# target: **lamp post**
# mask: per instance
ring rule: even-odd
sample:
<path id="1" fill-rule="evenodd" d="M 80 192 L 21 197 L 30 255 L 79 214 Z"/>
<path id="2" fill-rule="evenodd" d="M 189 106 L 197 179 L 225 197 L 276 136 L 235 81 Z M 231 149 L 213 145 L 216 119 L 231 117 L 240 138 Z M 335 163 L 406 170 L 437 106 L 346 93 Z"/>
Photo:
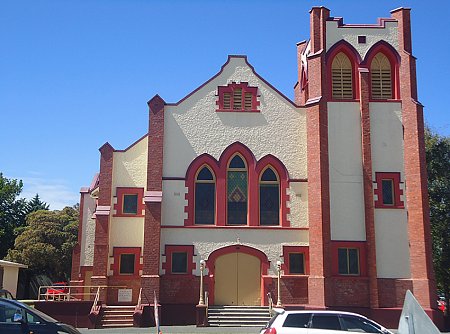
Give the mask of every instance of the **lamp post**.
<path id="1" fill-rule="evenodd" d="M 277 266 L 277 302 L 276 306 L 278 307 L 282 307 L 281 297 L 280 290 L 280 286 L 281 268 L 281 261 L 278 260 L 276 264 Z"/>
<path id="2" fill-rule="evenodd" d="M 203 284 L 203 272 L 205 268 L 205 260 L 201 259 L 203 260 L 200 260 L 200 273 L 201 271 L 200 280 L 200 292 L 199 305 L 205 305 L 204 301 Z"/>

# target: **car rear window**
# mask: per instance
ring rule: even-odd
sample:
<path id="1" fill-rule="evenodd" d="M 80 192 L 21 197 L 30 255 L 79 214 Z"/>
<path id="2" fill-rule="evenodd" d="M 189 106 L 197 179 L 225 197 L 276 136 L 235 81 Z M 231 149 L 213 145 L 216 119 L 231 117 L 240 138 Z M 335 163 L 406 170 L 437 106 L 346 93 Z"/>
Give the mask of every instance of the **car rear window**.
<path id="1" fill-rule="evenodd" d="M 292 314 L 288 314 L 285 321 L 282 327 L 306 328 L 310 319 L 310 314 L 308 313 L 302 313 L 294 314 L 296 313 Z"/>
<path id="2" fill-rule="evenodd" d="M 311 328 L 321 329 L 340 330 L 341 330 L 341 328 L 338 315 L 320 315 L 314 314 L 312 320 Z"/>

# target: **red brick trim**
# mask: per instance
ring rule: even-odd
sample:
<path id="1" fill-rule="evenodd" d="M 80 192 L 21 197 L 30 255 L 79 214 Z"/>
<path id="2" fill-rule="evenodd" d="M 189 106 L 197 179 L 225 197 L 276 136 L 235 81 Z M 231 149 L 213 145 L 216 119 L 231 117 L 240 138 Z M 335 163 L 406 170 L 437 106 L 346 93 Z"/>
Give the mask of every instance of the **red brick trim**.
<path id="1" fill-rule="evenodd" d="M 116 193 L 117 203 L 113 205 L 116 212 L 113 216 L 116 217 L 144 217 L 143 211 L 145 210 L 145 206 L 143 202 L 143 198 L 144 190 L 143 188 L 127 187 L 116 187 Z M 123 203 L 124 195 L 134 195 L 137 194 L 137 214 L 128 214 L 123 212 Z"/>
<path id="2" fill-rule="evenodd" d="M 113 275 L 121 278 L 122 279 L 136 279 L 140 277 L 139 271 L 142 270 L 142 264 L 140 264 L 141 252 L 141 247 L 113 247 L 113 253 L 114 263 L 110 264 L 110 269 L 113 273 Z M 120 271 L 120 259 L 122 254 L 135 254 L 134 273 L 132 274 L 120 274 L 119 269 Z"/>
<path id="3" fill-rule="evenodd" d="M 215 266 L 215 262 L 219 256 L 232 253 L 239 252 L 254 256 L 260 259 L 261 267 L 261 276 L 267 275 L 270 264 L 266 254 L 260 250 L 248 246 L 240 245 L 232 245 L 217 249 L 210 254 L 206 260 L 206 268 L 208 269 L 209 275 L 208 293 L 210 297 L 210 303 L 214 305 L 214 284 Z M 266 297 L 266 291 L 263 282 L 263 278 L 261 277 L 261 301 L 262 306 Z"/>
<path id="4" fill-rule="evenodd" d="M 194 257 L 194 245 L 165 245 L 165 254 L 162 255 L 166 257 L 166 261 L 162 263 L 162 269 L 165 270 L 165 275 L 188 276 L 192 276 L 193 272 L 196 268 L 196 263 L 193 261 Z M 172 254 L 176 252 L 187 252 L 187 273 L 172 273 Z"/>
<path id="5" fill-rule="evenodd" d="M 310 264 L 309 251 L 309 246 L 283 246 L 283 256 L 284 262 L 281 267 L 284 271 L 284 275 L 309 275 L 310 270 L 309 269 Z M 304 257 L 304 274 L 289 273 L 289 269 L 290 267 L 289 256 L 290 253 L 302 253 Z"/>
<path id="6" fill-rule="evenodd" d="M 187 217 L 184 222 L 184 226 L 194 226 L 195 188 L 195 178 L 198 171 L 206 165 L 210 167 L 211 171 L 215 174 L 216 184 L 216 226 L 227 226 L 226 221 L 227 196 L 226 191 L 227 173 L 227 169 L 229 162 L 236 154 L 240 154 L 245 162 L 247 167 L 248 177 L 248 217 L 247 226 L 259 227 L 259 181 L 260 173 L 268 166 L 272 166 L 277 173 L 280 179 L 280 226 L 285 227 L 290 227 L 290 222 L 286 219 L 291 210 L 286 206 L 290 196 L 285 193 L 289 185 L 289 179 L 287 170 L 283 163 L 277 158 L 272 155 L 267 155 L 257 161 L 248 147 L 241 143 L 235 142 L 225 149 L 218 161 L 208 154 L 203 154 L 197 157 L 190 165 L 187 170 L 185 184 L 188 189 L 186 196 L 187 204 L 185 210 Z M 197 226 L 200 228 L 206 228 L 206 226 Z M 228 226 L 234 228 L 237 226 Z"/>
<path id="7" fill-rule="evenodd" d="M 326 56 L 327 70 L 329 89 L 332 93 L 332 64 L 335 57 L 338 53 L 343 52 L 349 59 L 352 65 L 352 83 L 353 99 L 333 99 L 331 93 L 330 97 L 330 101 L 337 102 L 343 102 L 356 101 L 360 99 L 359 82 L 358 69 L 361 58 L 359 54 L 351 44 L 346 41 L 342 40 L 332 46 L 328 51 Z"/>
<path id="8" fill-rule="evenodd" d="M 218 86 L 218 99 L 215 103 L 218 105 L 217 112 L 259 112 L 258 107 L 260 103 L 257 99 L 258 92 L 258 88 L 249 86 L 247 82 L 243 82 L 239 83 L 232 82 L 226 86 Z M 242 89 L 241 102 L 242 109 L 237 110 L 233 109 L 234 103 L 234 98 L 233 94 L 234 90 L 239 88 Z M 245 108 L 245 93 L 252 93 L 252 105 L 251 109 L 247 110 Z M 224 109 L 224 93 L 230 93 L 231 95 L 230 105 L 230 109 Z"/>
<path id="9" fill-rule="evenodd" d="M 400 187 L 400 172 L 376 172 L 376 179 L 377 189 L 374 189 L 374 194 L 377 195 L 377 200 L 375 200 L 375 208 L 398 209 L 404 209 L 404 202 L 402 201 L 400 196 L 403 195 L 403 191 Z M 387 205 L 383 203 L 382 180 L 392 180 L 393 184 L 394 198 L 394 205 Z"/>
<path id="10" fill-rule="evenodd" d="M 367 275 L 367 270 L 366 241 L 331 241 L 332 265 L 332 275 L 342 277 L 353 277 L 357 276 L 366 277 Z M 343 275 L 339 274 L 338 267 L 338 248 L 349 248 L 358 249 L 359 253 L 359 261 L 360 275 Z"/>
<path id="11" fill-rule="evenodd" d="M 370 100 L 373 102 L 390 102 L 400 100 L 401 97 L 400 92 L 400 76 L 399 72 L 400 64 L 400 56 L 398 53 L 391 45 L 384 41 L 379 41 L 372 46 L 368 51 L 361 65 L 366 66 L 370 70 L 371 63 L 374 57 L 380 52 L 384 54 L 388 59 L 390 63 L 391 67 L 391 75 L 392 99 L 385 100 L 372 98 L 372 90 L 370 84 Z"/>

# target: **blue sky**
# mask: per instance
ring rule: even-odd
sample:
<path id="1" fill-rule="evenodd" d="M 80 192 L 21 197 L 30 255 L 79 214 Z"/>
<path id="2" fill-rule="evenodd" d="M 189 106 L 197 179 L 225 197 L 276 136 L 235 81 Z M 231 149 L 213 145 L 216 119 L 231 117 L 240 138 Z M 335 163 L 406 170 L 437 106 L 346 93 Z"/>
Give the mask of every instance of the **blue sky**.
<path id="1" fill-rule="evenodd" d="M 219 71 L 229 54 L 245 54 L 255 70 L 284 94 L 292 99 L 297 72 L 296 43 L 309 37 L 309 9 L 317 4 L 329 7 L 332 16 L 343 17 L 345 23 L 376 23 L 377 17 L 390 17 L 390 10 L 403 6 L 412 8 L 413 54 L 418 58 L 417 65 L 419 99 L 425 106 L 425 120 L 434 130 L 443 135 L 450 136 L 450 112 L 444 103 L 449 95 L 449 79 L 450 31 L 448 20 L 450 1 L 366 1 L 348 0 L 337 1 L 194 1 L 104 0 L 44 0 L 38 1 L 0 0 L 0 171 L 8 178 L 23 179 L 24 187 L 21 197 L 32 198 L 37 192 L 54 210 L 78 203 L 80 187 L 89 185 L 93 176 L 99 169 L 99 147 L 107 141 L 116 149 L 123 149 L 147 132 L 148 112 L 146 102 L 157 93 L 168 102 L 176 102 Z"/>

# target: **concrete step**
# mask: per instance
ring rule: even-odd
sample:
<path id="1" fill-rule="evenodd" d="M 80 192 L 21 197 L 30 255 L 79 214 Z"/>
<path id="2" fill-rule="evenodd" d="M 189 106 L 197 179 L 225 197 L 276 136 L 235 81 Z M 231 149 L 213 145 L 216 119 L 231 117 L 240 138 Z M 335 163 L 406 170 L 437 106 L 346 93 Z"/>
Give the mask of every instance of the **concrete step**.
<path id="1" fill-rule="evenodd" d="M 252 306 L 231 306 L 221 305 L 219 306 L 212 306 L 208 308 L 208 322 L 211 327 L 263 327 L 270 319 L 269 311 L 268 307 Z"/>

